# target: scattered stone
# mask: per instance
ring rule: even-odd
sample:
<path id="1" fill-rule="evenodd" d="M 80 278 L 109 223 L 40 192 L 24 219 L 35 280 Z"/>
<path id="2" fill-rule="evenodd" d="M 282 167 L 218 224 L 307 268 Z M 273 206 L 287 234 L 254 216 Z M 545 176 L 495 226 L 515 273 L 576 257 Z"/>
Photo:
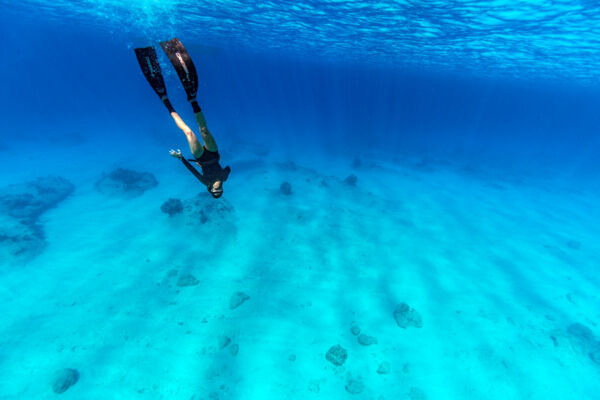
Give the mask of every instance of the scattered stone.
<path id="1" fill-rule="evenodd" d="M 567 327 L 567 333 L 574 339 L 583 347 L 587 347 L 591 345 L 594 341 L 594 334 L 590 328 L 580 323 L 573 323 Z"/>
<path id="2" fill-rule="evenodd" d="M 416 387 L 411 387 L 408 394 L 410 399 L 413 400 L 426 400 L 427 398 L 426 394 L 420 389 Z"/>
<path id="3" fill-rule="evenodd" d="M 228 200 L 222 197 L 217 202 L 207 191 L 203 191 L 193 198 L 183 201 L 183 212 L 185 216 L 186 223 L 193 225 L 203 225 L 207 223 L 219 224 L 228 222 L 233 225 L 232 215 L 234 208 Z"/>
<path id="4" fill-rule="evenodd" d="M 287 182 L 283 182 L 280 186 L 280 192 L 285 195 L 291 195 L 292 193 L 292 188 L 290 183 L 286 181 Z"/>
<path id="5" fill-rule="evenodd" d="M 197 278 L 190 274 L 183 274 L 179 276 L 179 277 L 176 284 L 180 287 L 194 286 L 198 284 L 200 282 Z"/>
<path id="6" fill-rule="evenodd" d="M 72 386 L 76 384 L 79 378 L 79 372 L 75 369 L 67 368 L 59 370 L 54 374 L 52 381 L 52 388 L 55 393 L 63 393 L 67 390 Z"/>
<path id="7" fill-rule="evenodd" d="M 330 348 L 326 354 L 326 359 L 335 365 L 339 366 L 343 365 L 347 358 L 348 357 L 347 352 L 341 345 L 335 345 Z"/>
<path id="8" fill-rule="evenodd" d="M 590 350 L 588 354 L 591 360 L 596 363 L 600 365 L 600 341 L 596 341 L 598 342 L 593 343 Z"/>
<path id="9" fill-rule="evenodd" d="M 95 189 L 106 195 L 130 198 L 141 196 L 144 192 L 157 186 L 158 182 L 153 174 L 146 172 L 140 172 L 128 169 L 118 168 L 108 173 L 104 173 L 100 179 L 95 184 Z"/>
<path id="10" fill-rule="evenodd" d="M 568 241 L 567 242 L 567 246 L 572 249 L 577 250 L 579 250 L 581 247 L 581 242 L 574 240 L 570 240 Z"/>
<path id="11" fill-rule="evenodd" d="M 350 175 L 344 179 L 344 182 L 349 185 L 353 186 L 357 186 L 356 185 L 358 179 L 356 175 L 352 174 Z"/>
<path id="12" fill-rule="evenodd" d="M 351 333 L 356 336 L 357 335 L 359 335 L 361 331 L 359 327 L 356 325 L 352 325 L 351 329 Z"/>
<path id="13" fill-rule="evenodd" d="M 21 262 L 29 260 L 42 253 L 47 244 L 42 226 L 38 220 L 43 213 L 54 207 L 72 193 L 75 186 L 61 177 L 47 177 L 21 184 L 15 184 L 0 188 L 0 259 L 6 260 L 17 259 Z"/>
<path id="14" fill-rule="evenodd" d="M 228 337 L 224 335 L 223 335 L 219 337 L 219 348 L 222 349 L 226 347 L 231 343 L 231 339 Z"/>
<path id="15" fill-rule="evenodd" d="M 411 308 L 407 303 L 401 303 L 397 305 L 394 311 L 394 317 L 399 327 L 405 329 L 412 326 L 418 328 L 422 328 L 423 325 L 421 316 L 416 310 Z"/>
<path id="16" fill-rule="evenodd" d="M 404 365 L 403 363 L 403 367 L 402 369 L 403 373 L 408 374 L 409 374 L 411 370 L 410 365 L 409 363 L 405 363 Z"/>
<path id="17" fill-rule="evenodd" d="M 294 362 L 296 360 L 296 356 L 294 354 L 290 354 L 292 355 L 289 355 L 288 360 L 292 362 Z"/>
<path id="18" fill-rule="evenodd" d="M 597 364 L 600 364 L 600 341 L 596 341 L 594 334 L 590 328 L 580 323 L 573 323 L 567 327 L 567 332 L 574 347 L 578 348 L 586 354 L 587 354 L 592 361 Z"/>
<path id="19" fill-rule="evenodd" d="M 45 177 L 23 184 L 10 185 L 0 189 L 0 214 L 4 214 L 17 219 L 26 224 L 31 224 L 36 222 L 40 215 L 52 208 L 62 201 L 72 193 L 74 189 L 74 185 L 65 179 L 60 177 Z"/>
<path id="20" fill-rule="evenodd" d="M 238 344 L 234 344 L 230 346 L 229 345 L 229 350 L 232 355 L 235 356 L 238 354 L 239 350 L 239 346 Z"/>
<path id="21" fill-rule="evenodd" d="M 236 292 L 231 296 L 230 303 L 230 309 L 234 309 L 238 307 L 246 301 L 250 299 L 250 297 L 244 293 L 242 292 Z"/>
<path id="22" fill-rule="evenodd" d="M 318 381 L 312 380 L 310 381 L 309 382 L 308 387 L 309 391 L 315 393 L 319 393 L 320 391 L 320 385 Z"/>
<path id="23" fill-rule="evenodd" d="M 364 334 L 360 334 L 358 337 L 358 341 L 360 345 L 367 346 L 379 343 L 375 337 L 366 335 Z"/>
<path id="24" fill-rule="evenodd" d="M 357 394 L 361 393 L 364 389 L 364 385 L 362 381 L 350 378 L 347 382 L 345 387 L 346 391 L 352 394 Z"/>
<path id="25" fill-rule="evenodd" d="M 377 370 L 377 373 L 380 374 L 387 374 L 390 372 L 391 368 L 389 362 L 382 362 L 379 366 Z"/>
<path id="26" fill-rule="evenodd" d="M 162 204 L 160 208 L 162 212 L 168 214 L 170 218 L 171 217 L 175 215 L 183 212 L 183 204 L 181 200 L 179 199 L 173 198 L 169 198 L 167 201 Z"/>

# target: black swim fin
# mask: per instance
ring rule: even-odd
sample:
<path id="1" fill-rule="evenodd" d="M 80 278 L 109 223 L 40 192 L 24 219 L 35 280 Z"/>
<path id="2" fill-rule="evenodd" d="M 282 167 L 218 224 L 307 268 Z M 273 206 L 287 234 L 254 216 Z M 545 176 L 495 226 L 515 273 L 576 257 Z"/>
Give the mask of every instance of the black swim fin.
<path id="1" fill-rule="evenodd" d="M 188 101 L 195 100 L 198 88 L 198 78 L 196 70 L 191 58 L 182 44 L 177 38 L 173 38 L 172 40 L 159 43 L 169 58 L 175 69 L 182 83 L 187 95 Z"/>
<path id="2" fill-rule="evenodd" d="M 161 99 L 165 98 L 167 94 L 166 88 L 161 71 L 154 46 L 149 47 L 141 48 L 135 48 L 135 53 L 143 73 L 151 86 Z"/>

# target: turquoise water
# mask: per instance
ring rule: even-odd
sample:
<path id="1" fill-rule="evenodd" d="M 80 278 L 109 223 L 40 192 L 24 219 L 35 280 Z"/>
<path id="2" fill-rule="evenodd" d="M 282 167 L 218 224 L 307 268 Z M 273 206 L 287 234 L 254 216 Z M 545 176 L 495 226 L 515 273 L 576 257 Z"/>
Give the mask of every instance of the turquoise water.
<path id="1" fill-rule="evenodd" d="M 0 2 L 1 72 L 0 195 L 0 399 L 349 399 L 597 399 L 600 386 L 599 266 L 600 256 L 600 186 L 598 182 L 600 107 L 600 6 L 588 1 L 423 1 L 339 2 L 42 1 Z M 222 197 L 216 201 L 168 150 L 178 149 L 191 158 L 187 141 L 143 77 L 132 49 L 155 45 L 171 103 L 197 135 L 198 127 L 177 75 L 157 42 L 179 37 L 193 58 L 199 77 L 198 99 L 225 165 L 232 166 Z"/>

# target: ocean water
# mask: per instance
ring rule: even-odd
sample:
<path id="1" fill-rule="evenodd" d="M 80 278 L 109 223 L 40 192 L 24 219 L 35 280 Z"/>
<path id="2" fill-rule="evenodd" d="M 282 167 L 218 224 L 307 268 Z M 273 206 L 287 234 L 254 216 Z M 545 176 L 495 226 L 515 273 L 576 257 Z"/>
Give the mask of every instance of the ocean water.
<path id="1" fill-rule="evenodd" d="M 600 5 L 591 1 L 267 1 L 263 2 L 166 0 L 0 1 L 0 399 L 182 399 L 186 400 L 295 399 L 435 400 L 444 399 L 600 399 L 600 183 Z M 168 151 L 177 148 L 191 158 L 188 143 L 142 75 L 133 49 L 155 45 L 170 100 L 180 116 L 200 136 L 180 81 L 158 42 L 179 37 L 194 61 L 199 77 L 198 99 L 221 154 L 221 163 L 233 170 L 218 200 Z"/>

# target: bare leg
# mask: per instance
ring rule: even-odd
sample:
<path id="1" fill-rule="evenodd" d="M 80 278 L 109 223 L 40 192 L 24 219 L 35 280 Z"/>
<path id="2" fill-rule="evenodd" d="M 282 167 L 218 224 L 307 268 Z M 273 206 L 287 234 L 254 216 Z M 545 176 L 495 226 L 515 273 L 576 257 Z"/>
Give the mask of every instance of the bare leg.
<path id="1" fill-rule="evenodd" d="M 200 158 L 204 152 L 204 148 L 203 147 L 193 132 L 185 123 L 175 111 L 171 111 L 171 116 L 179 128 L 182 130 L 186 137 L 192 154 L 196 158 Z"/>
<path id="2" fill-rule="evenodd" d="M 214 152 L 218 151 L 217 145 L 215 140 L 209 131 L 207 127 L 205 118 L 200 108 L 195 100 L 191 103 L 194 109 L 194 114 L 196 118 L 204 144 L 207 150 Z"/>

